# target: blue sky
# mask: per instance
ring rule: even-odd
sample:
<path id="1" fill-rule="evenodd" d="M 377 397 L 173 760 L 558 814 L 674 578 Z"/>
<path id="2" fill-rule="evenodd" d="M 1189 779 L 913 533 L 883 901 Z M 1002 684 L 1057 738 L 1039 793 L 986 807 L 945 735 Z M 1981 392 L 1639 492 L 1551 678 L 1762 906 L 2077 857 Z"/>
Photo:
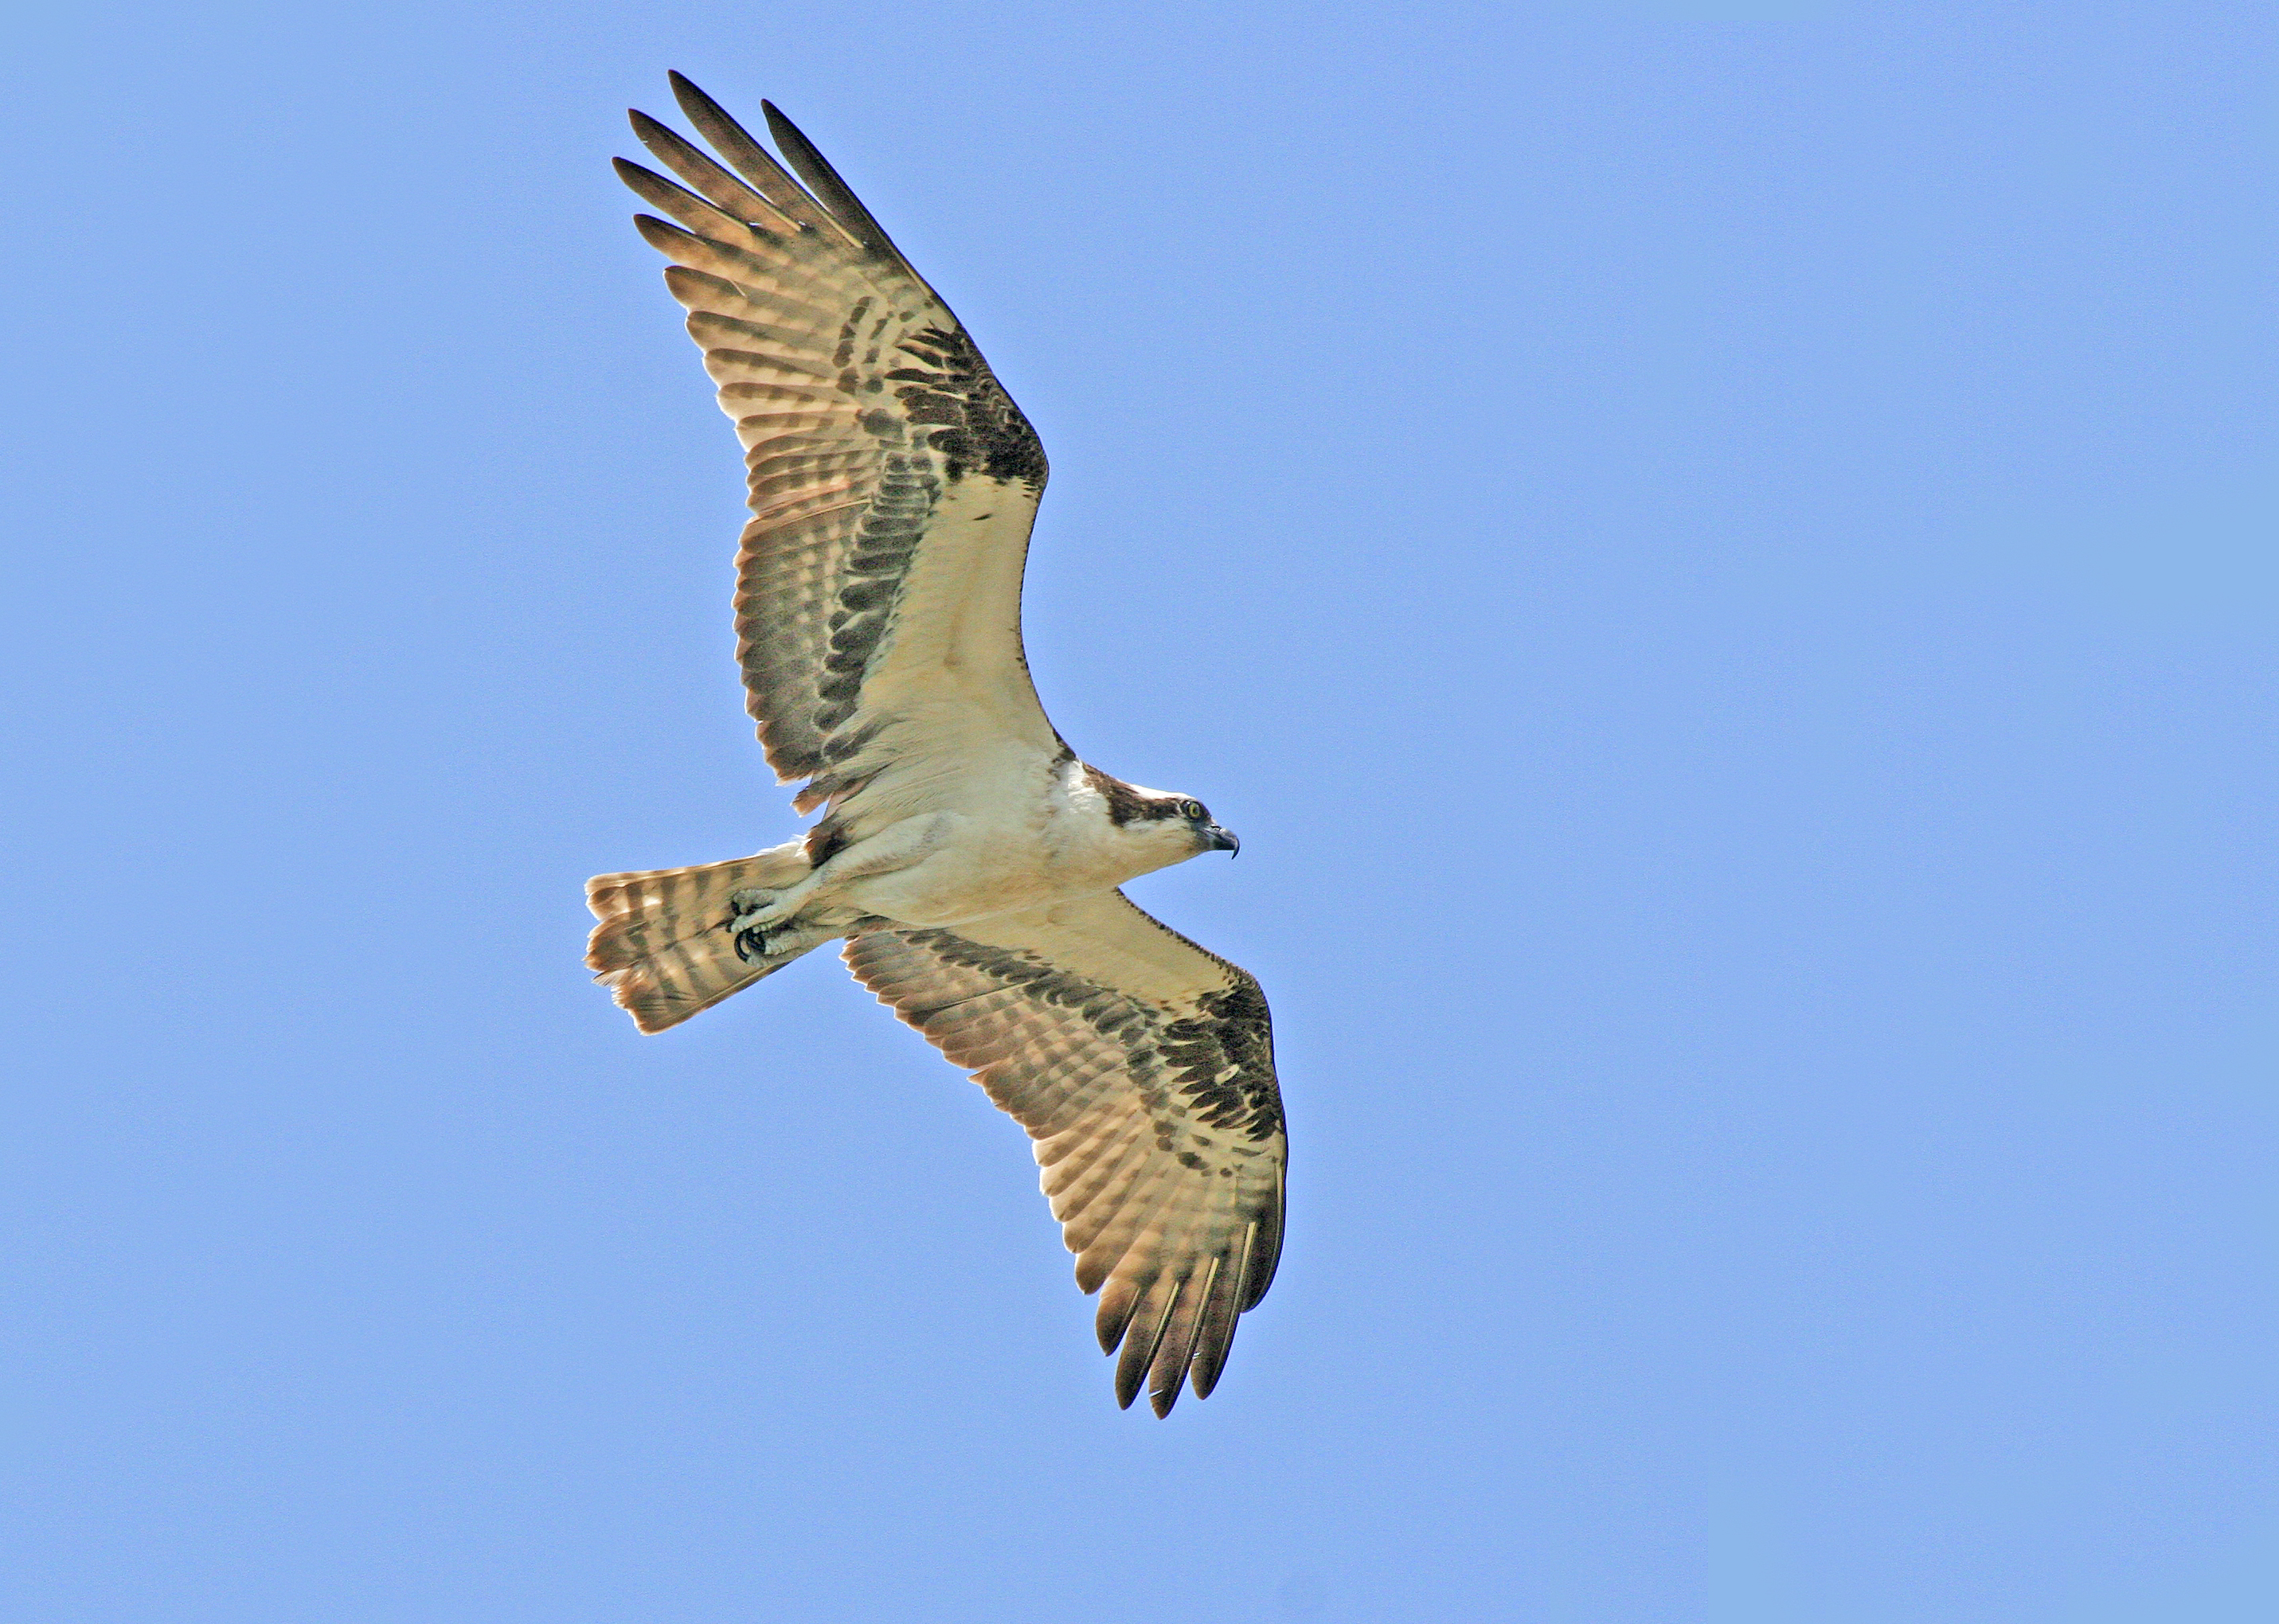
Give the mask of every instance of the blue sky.
<path id="1" fill-rule="evenodd" d="M 10 593 L 0 605 L 15 916 L 0 1385 L 9 1394 L 0 1612 L 27 1621 L 1395 1620 L 2251 1620 L 2279 1609 L 2273 1272 L 2275 784 L 2274 27 L 2261 7 L 1071 7 L 1068 5 L 85 7 L 19 25 L 7 73 Z M 1053 717 L 1091 761 L 1205 798 L 1245 849 L 1140 882 L 1138 900 L 1259 974 L 1273 1002 L 1293 1142 L 1289 1250 L 1209 1403 L 1119 1413 L 1019 1132 L 821 954 L 679 1030 L 642 1040 L 580 970 L 587 874 L 737 855 L 794 831 L 743 720 L 726 609 L 740 469 L 609 165 L 628 103 L 669 113 L 668 66 L 750 115 L 765 95 L 799 119 L 966 320 L 1053 457 L 1030 578 L 1029 649 Z"/>

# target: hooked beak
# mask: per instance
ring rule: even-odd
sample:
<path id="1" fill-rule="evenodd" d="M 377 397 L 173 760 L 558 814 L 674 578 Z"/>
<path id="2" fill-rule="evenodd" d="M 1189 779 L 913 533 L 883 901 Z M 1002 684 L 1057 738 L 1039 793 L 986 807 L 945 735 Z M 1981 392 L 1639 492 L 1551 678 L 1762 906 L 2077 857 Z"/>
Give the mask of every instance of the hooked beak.
<path id="1" fill-rule="evenodd" d="M 1224 850 L 1239 855 L 1240 843 L 1237 836 L 1215 823 L 1210 824 L 1202 831 L 1208 843 L 1206 850 Z"/>

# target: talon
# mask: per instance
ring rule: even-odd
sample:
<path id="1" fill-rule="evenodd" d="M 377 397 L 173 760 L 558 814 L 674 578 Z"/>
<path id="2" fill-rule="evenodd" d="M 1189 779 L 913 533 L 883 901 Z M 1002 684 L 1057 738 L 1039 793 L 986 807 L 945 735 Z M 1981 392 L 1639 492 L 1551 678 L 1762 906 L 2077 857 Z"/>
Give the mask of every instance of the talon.
<path id="1" fill-rule="evenodd" d="M 731 935 L 733 947 L 740 961 L 750 963 L 771 956 L 768 948 L 771 926 L 781 926 L 783 892 L 769 889 L 748 888 L 732 892 L 727 898 L 731 910 L 717 927 Z"/>

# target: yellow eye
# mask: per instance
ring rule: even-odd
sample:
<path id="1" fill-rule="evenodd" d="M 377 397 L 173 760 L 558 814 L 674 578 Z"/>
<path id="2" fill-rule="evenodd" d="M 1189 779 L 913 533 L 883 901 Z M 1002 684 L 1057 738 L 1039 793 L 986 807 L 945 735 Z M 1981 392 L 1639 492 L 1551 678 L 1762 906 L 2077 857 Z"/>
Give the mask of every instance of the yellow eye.
<path id="1" fill-rule="evenodd" d="M 1208 816 L 1207 810 L 1200 801 L 1187 798 L 1181 802 L 1180 810 L 1183 816 L 1192 820 L 1205 820 Z"/>

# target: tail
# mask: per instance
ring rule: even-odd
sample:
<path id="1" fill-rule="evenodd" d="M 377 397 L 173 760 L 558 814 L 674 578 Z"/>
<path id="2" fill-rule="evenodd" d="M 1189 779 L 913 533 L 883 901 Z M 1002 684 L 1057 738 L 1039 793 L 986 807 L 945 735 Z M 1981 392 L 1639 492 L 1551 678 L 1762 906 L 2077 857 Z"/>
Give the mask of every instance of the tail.
<path id="1" fill-rule="evenodd" d="M 740 957 L 724 923 L 732 911 L 728 894 L 742 888 L 780 890 L 806 876 L 810 867 L 801 842 L 794 841 L 748 857 L 694 867 L 596 876 L 587 883 L 587 901 L 599 920 L 591 935 L 587 962 L 644 1033 L 654 1033 L 678 1024 L 792 961 L 837 932 L 777 932 L 770 938 L 770 956 L 749 963 Z"/>

